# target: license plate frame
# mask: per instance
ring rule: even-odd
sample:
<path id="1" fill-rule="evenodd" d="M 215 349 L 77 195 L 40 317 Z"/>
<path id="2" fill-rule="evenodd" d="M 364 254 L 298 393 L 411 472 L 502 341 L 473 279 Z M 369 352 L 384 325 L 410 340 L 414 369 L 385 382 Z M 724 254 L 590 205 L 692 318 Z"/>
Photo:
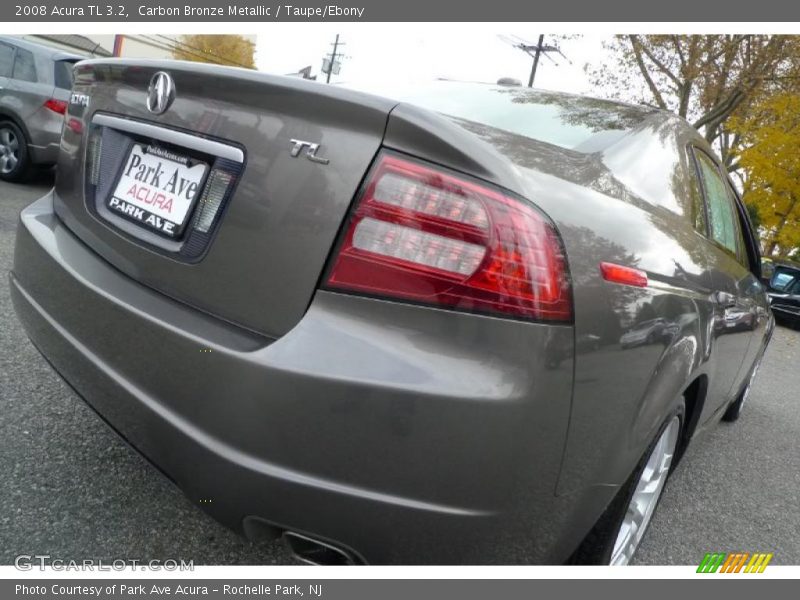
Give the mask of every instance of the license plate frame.
<path id="1" fill-rule="evenodd" d="M 173 240 L 180 239 L 188 226 L 205 185 L 211 169 L 209 163 L 195 158 L 187 154 L 158 145 L 135 141 L 129 148 L 109 194 L 104 203 L 106 208 L 113 214 L 134 223 L 143 230 Z"/>

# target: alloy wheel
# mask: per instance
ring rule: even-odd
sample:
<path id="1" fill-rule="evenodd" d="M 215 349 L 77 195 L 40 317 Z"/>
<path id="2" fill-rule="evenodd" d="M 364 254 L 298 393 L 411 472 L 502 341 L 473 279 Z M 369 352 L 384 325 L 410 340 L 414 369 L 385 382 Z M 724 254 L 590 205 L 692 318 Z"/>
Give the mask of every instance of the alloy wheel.
<path id="1" fill-rule="evenodd" d="M 677 445 L 680 428 L 680 418 L 676 415 L 664 429 L 653 449 L 637 483 L 624 517 L 615 542 L 610 563 L 612 565 L 626 565 L 630 563 L 644 535 L 661 495 L 668 476 Z"/>
<path id="2" fill-rule="evenodd" d="M 19 141 L 15 133 L 10 129 L 5 127 L 0 129 L 0 173 L 6 174 L 10 173 L 17 167 L 19 160 Z"/>

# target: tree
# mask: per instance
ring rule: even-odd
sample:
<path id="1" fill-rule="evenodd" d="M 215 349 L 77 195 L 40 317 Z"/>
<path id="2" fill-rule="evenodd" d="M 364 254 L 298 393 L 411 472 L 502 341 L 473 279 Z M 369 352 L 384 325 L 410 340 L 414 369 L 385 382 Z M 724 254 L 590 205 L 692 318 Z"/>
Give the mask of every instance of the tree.
<path id="1" fill-rule="evenodd" d="M 174 59 L 248 68 L 255 68 L 254 56 L 255 44 L 242 36 L 230 34 L 219 35 L 215 34 L 190 34 L 181 36 L 172 51 Z"/>
<path id="2" fill-rule="evenodd" d="M 800 93 L 782 92 L 762 99 L 754 103 L 746 114 L 733 117 L 729 124 L 731 132 L 740 139 L 740 148 L 734 152 L 735 159 L 744 171 L 744 201 L 756 210 L 764 244 L 764 252 L 768 257 L 778 251 L 782 254 L 789 255 L 800 247 L 800 150 Z"/>
<path id="3" fill-rule="evenodd" d="M 731 115 L 744 113 L 757 98 L 797 84 L 797 60 L 800 55 L 800 37 L 780 35 L 620 35 L 606 45 L 616 63 L 615 69 L 604 65 L 587 70 L 597 86 L 609 89 L 619 98 L 653 104 L 662 109 L 670 110 L 692 122 L 695 127 L 702 129 L 708 142 L 716 145 L 729 171 L 739 168 L 733 158 L 740 140 L 725 125 Z"/>

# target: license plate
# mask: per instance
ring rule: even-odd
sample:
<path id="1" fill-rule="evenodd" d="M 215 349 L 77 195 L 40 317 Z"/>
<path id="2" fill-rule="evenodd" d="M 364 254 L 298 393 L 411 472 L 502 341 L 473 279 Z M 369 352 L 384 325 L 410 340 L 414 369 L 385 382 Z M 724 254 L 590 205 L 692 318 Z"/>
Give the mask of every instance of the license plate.
<path id="1" fill-rule="evenodd" d="M 107 206 L 111 211 L 162 235 L 172 238 L 180 236 L 190 216 L 192 208 L 200 192 L 208 168 L 206 164 L 158 147 L 134 144 L 126 160 L 113 193 L 107 201 Z"/>

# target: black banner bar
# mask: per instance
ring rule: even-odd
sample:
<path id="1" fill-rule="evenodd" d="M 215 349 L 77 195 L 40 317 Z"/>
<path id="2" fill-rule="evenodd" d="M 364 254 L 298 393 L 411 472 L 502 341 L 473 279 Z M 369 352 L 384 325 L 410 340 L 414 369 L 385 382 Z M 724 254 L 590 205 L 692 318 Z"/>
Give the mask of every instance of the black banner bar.
<path id="1" fill-rule="evenodd" d="M 187 600 L 200 598 L 208 600 L 224 599 L 337 600 L 415 600 L 457 598 L 463 600 L 559 598 L 645 598 L 649 600 L 665 600 L 722 597 L 727 599 L 750 598 L 757 594 L 763 597 L 793 597 L 796 592 L 796 582 L 791 580 L 746 578 L 742 576 L 723 576 L 717 574 L 682 580 L 613 579 L 581 580 L 526 579 L 522 580 L 419 580 L 339 579 L 329 580 L 306 578 L 287 580 L 173 580 L 164 579 L 146 580 L 82 580 L 72 579 L 10 580 L 0 581 L 0 597 L 6 600 L 30 598 L 53 600 L 85 600 L 91 598 L 114 600 L 137 598 L 159 599 L 176 598 Z"/>
<path id="2" fill-rule="evenodd" d="M 541 22 L 786 22 L 800 21 L 800 4 L 783 0 L 761 0 L 756 4 L 742 0 L 715 1 L 677 0 L 658 2 L 639 0 L 573 0 L 565 2 L 529 2 L 518 0 L 462 0 L 458 1 L 402 0 L 385 1 L 365 0 L 301 0 L 277 1 L 239 0 L 231 2 L 226 0 L 112 0 L 94 3 L 90 0 L 13 0 L 0 3 L 0 20 L 14 22 L 188 22 L 339 22 L 350 21 L 379 22 L 506 22 L 532 21 Z"/>

